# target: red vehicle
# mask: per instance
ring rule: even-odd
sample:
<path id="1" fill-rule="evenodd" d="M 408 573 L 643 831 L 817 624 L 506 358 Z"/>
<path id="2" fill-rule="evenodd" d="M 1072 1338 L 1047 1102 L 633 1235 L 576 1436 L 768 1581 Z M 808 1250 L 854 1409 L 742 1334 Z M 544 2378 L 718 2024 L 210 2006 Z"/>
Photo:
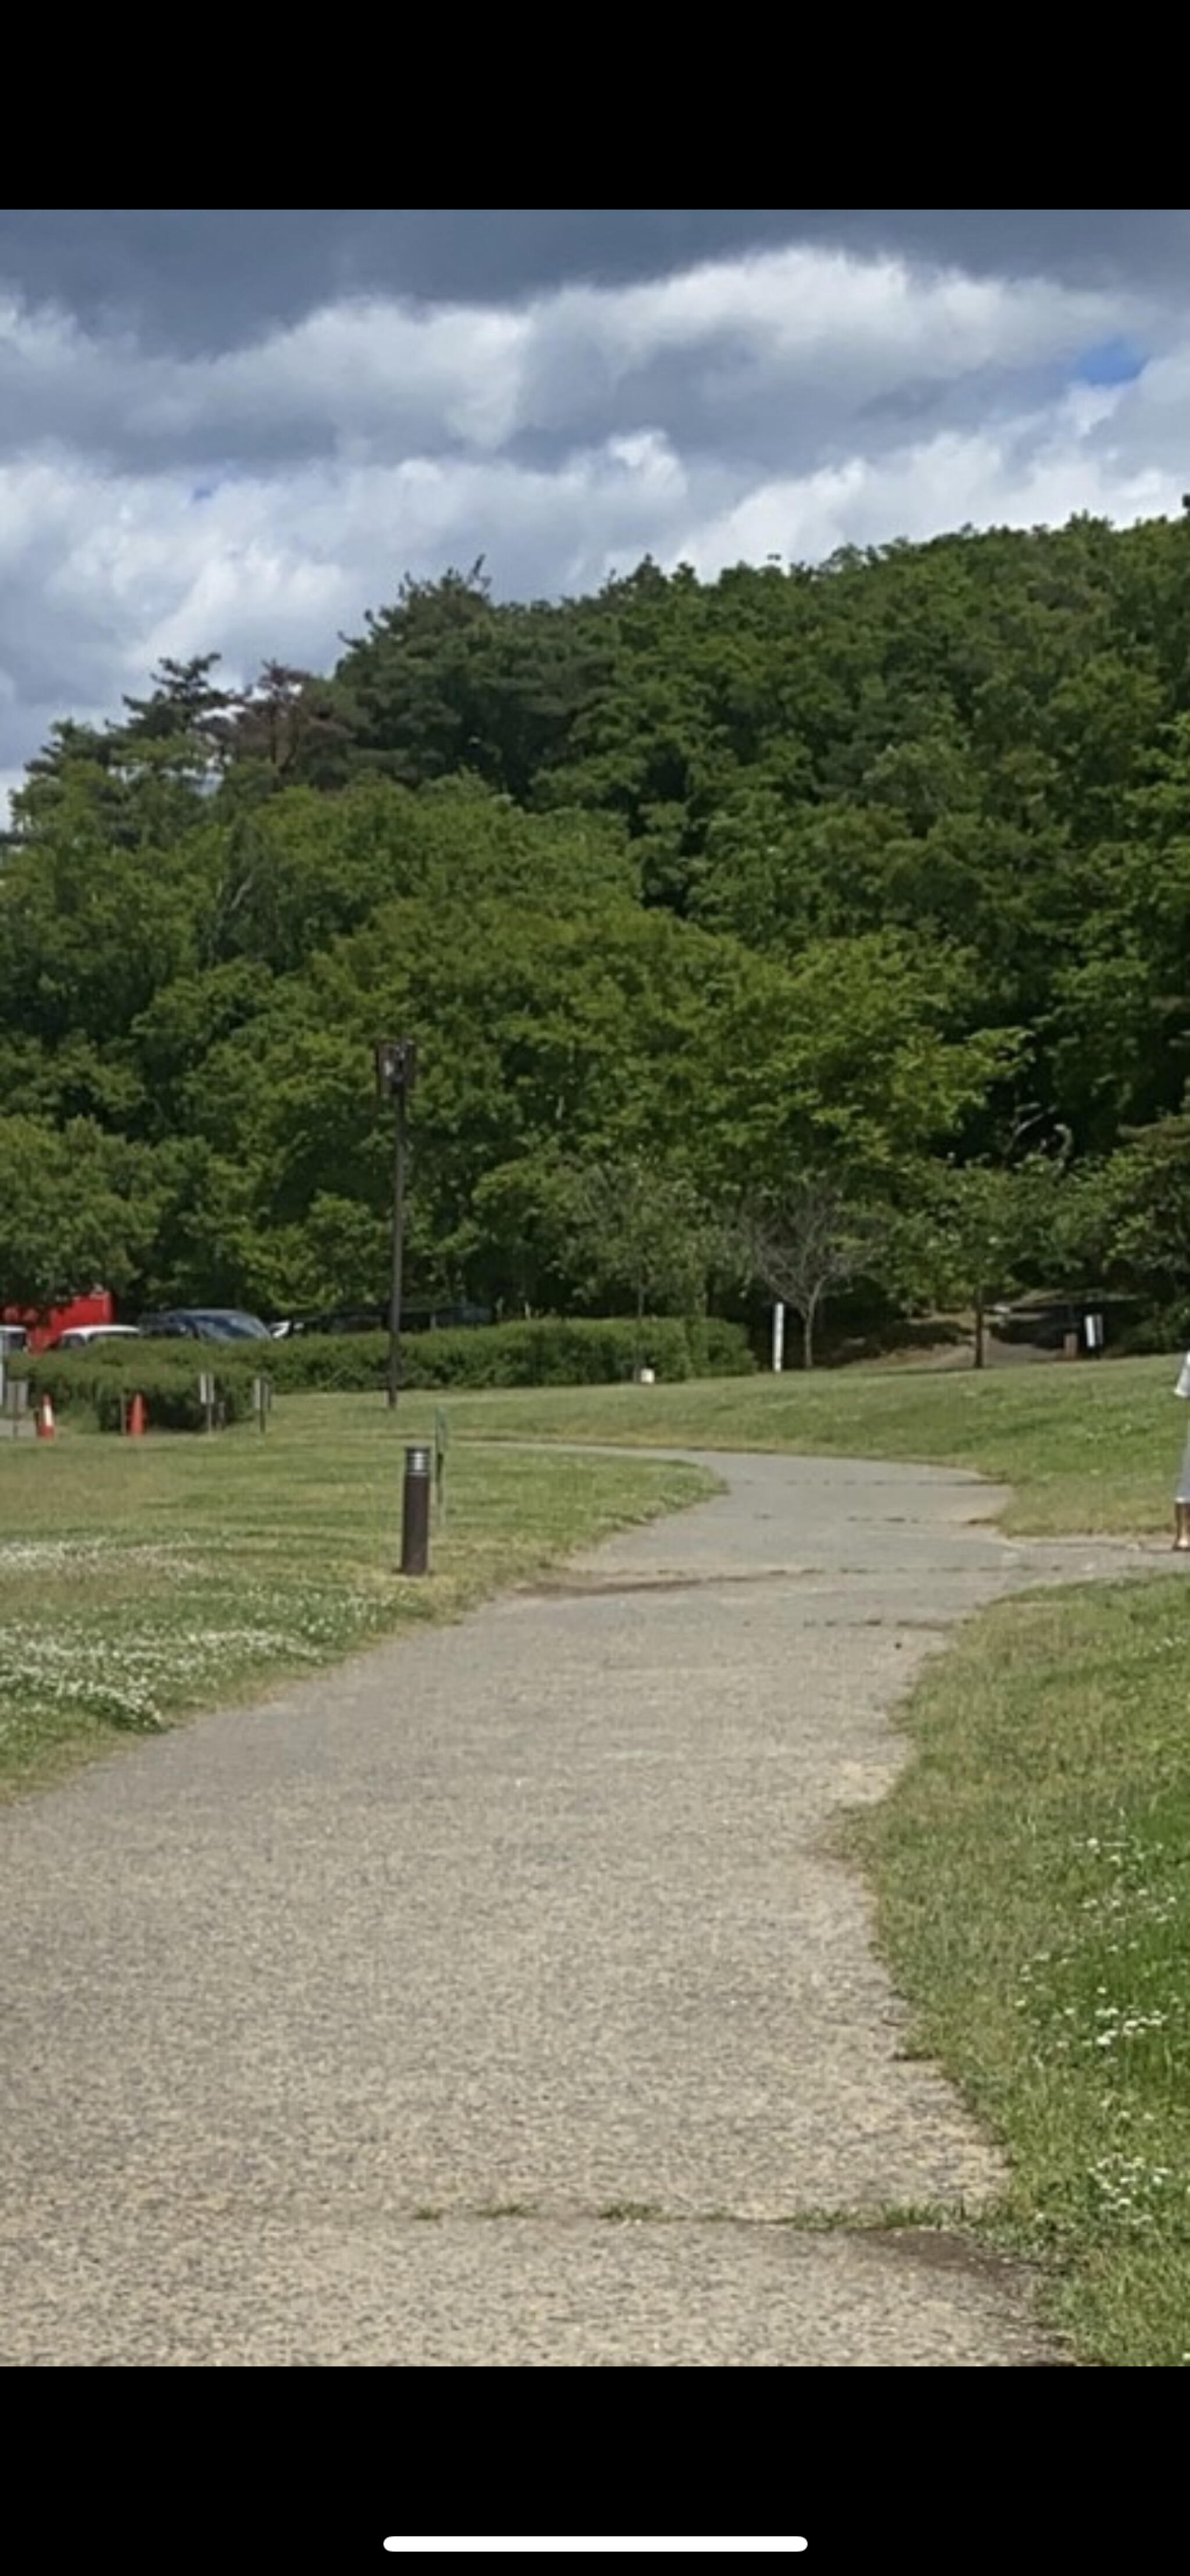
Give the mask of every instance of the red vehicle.
<path id="1" fill-rule="evenodd" d="M 0 1323 L 25 1329 L 27 1348 L 32 1352 L 43 1350 L 63 1332 L 85 1326 L 109 1325 L 115 1321 L 115 1303 L 111 1292 L 96 1290 L 89 1295 L 77 1298 L 66 1305 L 46 1310 L 35 1310 L 6 1305 L 0 1312 Z"/>

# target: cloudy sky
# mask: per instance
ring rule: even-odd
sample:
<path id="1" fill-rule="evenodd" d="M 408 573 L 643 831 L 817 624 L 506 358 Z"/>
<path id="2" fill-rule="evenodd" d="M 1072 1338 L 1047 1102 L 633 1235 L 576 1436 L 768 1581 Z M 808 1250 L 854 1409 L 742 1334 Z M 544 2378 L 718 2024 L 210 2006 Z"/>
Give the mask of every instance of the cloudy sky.
<path id="1" fill-rule="evenodd" d="M 6 210 L 0 211 L 0 786 L 14 783 L 56 716 L 105 717 L 163 655 L 219 650 L 233 679 L 248 676 L 266 654 L 325 669 L 367 608 L 391 600 L 402 573 L 433 574 L 483 555 L 499 595 L 554 594 L 588 588 L 650 553 L 709 572 L 740 559 L 816 560 L 843 541 L 870 543 L 967 524 L 1060 522 L 1078 509 L 1124 519 L 1176 510 L 1190 482 L 1190 212 L 1180 210 Z"/>

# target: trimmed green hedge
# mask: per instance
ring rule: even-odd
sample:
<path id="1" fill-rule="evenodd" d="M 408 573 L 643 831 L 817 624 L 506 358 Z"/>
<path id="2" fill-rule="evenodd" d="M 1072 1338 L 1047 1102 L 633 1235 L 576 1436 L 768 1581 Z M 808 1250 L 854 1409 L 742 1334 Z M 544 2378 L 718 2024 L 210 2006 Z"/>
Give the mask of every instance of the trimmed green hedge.
<path id="1" fill-rule="evenodd" d="M 120 1430 L 124 1401 L 141 1392 L 151 1429 L 202 1430 L 205 1420 L 197 1389 L 200 1369 L 213 1371 L 222 1418 L 230 1424 L 251 1415 L 253 1376 L 267 1374 L 277 1392 L 378 1392 L 386 1381 L 388 1337 L 378 1332 L 354 1335 L 303 1335 L 236 1346 L 167 1341 L 99 1344 L 89 1352 L 17 1358 L 10 1367 L 29 1378 L 33 1401 L 48 1390 L 57 1410 L 89 1413 L 103 1430 Z M 744 1326 L 709 1317 L 690 1325 L 678 1318 L 649 1319 L 640 1331 L 633 1319 L 541 1319 L 405 1336 L 402 1346 L 402 1385 L 412 1390 L 519 1388 L 618 1382 L 632 1378 L 638 1349 L 661 1380 L 750 1373 L 755 1366 Z"/>
<path id="2" fill-rule="evenodd" d="M 467 1329 L 445 1330 L 408 1338 L 401 1345 L 405 1380 L 411 1388 L 524 1388 L 631 1380 L 637 1354 L 664 1379 L 686 1379 L 694 1373 L 687 1326 L 678 1318 L 648 1321 L 639 1334 L 633 1321 L 542 1318 Z"/>
<path id="3" fill-rule="evenodd" d="M 125 1406 L 137 1392 L 143 1397 L 149 1430 L 203 1431 L 206 1417 L 199 1395 L 199 1372 L 204 1368 L 214 1374 L 217 1418 L 228 1424 L 248 1418 L 252 1410 L 252 1368 L 245 1369 L 238 1361 L 227 1367 L 215 1348 L 195 1344 L 167 1346 L 148 1342 L 140 1346 L 110 1345 L 89 1353 L 37 1355 L 16 1365 L 13 1371 L 29 1377 L 31 1406 L 48 1392 L 57 1413 L 91 1416 L 101 1430 L 119 1432 L 123 1427 Z"/>
<path id="4" fill-rule="evenodd" d="M 746 1325 L 714 1316 L 708 1316 L 690 1324 L 689 1331 L 693 1375 L 697 1377 L 719 1377 L 755 1374 L 757 1364 Z"/>
<path id="5" fill-rule="evenodd" d="M 744 1326 L 713 1319 L 691 1325 L 678 1318 L 652 1319 L 639 1332 L 633 1319 L 540 1319 L 406 1335 L 402 1343 L 402 1384 L 410 1389 L 487 1388 L 611 1383 L 632 1378 L 638 1349 L 662 1380 L 749 1373 L 755 1366 Z M 383 1385 L 387 1364 L 387 1336 L 379 1333 L 347 1336 L 300 1335 L 275 1344 L 268 1366 L 279 1390 L 360 1391 Z"/>
<path id="6" fill-rule="evenodd" d="M 379 1331 L 354 1334 L 312 1334 L 286 1338 L 273 1344 L 267 1366 L 278 1392 L 365 1392 L 379 1389 L 385 1382 L 388 1345 L 386 1335 Z"/>

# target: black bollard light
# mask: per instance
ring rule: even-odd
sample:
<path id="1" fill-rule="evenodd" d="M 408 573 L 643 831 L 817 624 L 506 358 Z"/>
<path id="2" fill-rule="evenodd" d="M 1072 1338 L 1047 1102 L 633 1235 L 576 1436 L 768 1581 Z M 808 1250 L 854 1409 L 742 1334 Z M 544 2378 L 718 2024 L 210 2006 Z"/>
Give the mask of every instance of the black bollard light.
<path id="1" fill-rule="evenodd" d="M 406 1447 L 403 1489 L 401 1573 L 413 1576 L 426 1575 L 429 1570 L 430 1501 L 432 1485 L 432 1453 L 427 1446 Z"/>

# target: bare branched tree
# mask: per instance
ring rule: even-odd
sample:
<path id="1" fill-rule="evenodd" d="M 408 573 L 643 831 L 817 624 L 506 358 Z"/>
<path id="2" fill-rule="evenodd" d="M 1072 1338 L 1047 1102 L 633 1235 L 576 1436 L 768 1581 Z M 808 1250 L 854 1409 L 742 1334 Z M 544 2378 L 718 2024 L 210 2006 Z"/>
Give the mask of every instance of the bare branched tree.
<path id="1" fill-rule="evenodd" d="M 850 1204 L 837 1184 L 824 1174 L 808 1171 L 799 1175 L 777 1199 L 745 1209 L 740 1228 L 750 1269 L 776 1299 L 793 1309 L 801 1324 L 803 1365 L 807 1370 L 814 1365 L 815 1329 L 827 1296 L 862 1273 L 880 1237 L 880 1213 Z"/>

